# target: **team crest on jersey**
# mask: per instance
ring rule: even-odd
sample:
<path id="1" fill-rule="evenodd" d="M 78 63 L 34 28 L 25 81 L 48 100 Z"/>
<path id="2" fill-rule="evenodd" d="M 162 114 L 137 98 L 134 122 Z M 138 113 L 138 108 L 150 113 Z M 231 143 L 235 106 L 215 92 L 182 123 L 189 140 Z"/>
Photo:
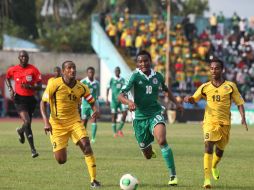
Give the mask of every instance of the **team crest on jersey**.
<path id="1" fill-rule="evenodd" d="M 158 82 L 157 78 L 154 78 L 153 80 L 153 84 L 157 84 Z"/>
<path id="2" fill-rule="evenodd" d="M 26 81 L 31 82 L 32 80 L 32 75 L 27 75 L 26 77 Z"/>
<path id="3" fill-rule="evenodd" d="M 224 86 L 225 91 L 226 90 L 227 90 L 231 89 L 227 86 Z"/>
<path id="4" fill-rule="evenodd" d="M 140 84 L 140 85 L 144 83 L 141 81 L 140 80 L 138 84 Z"/>

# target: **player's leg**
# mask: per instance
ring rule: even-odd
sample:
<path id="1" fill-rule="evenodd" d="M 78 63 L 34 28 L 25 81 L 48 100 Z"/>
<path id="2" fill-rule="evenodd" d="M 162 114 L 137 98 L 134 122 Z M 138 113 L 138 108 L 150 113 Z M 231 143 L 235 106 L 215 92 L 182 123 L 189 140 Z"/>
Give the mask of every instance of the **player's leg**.
<path id="1" fill-rule="evenodd" d="M 121 104 L 119 105 L 121 106 L 119 106 L 121 110 L 122 114 L 121 121 L 120 121 L 118 129 L 117 128 L 118 134 L 119 136 L 123 137 L 123 133 L 122 130 L 124 126 L 126 120 L 127 114 L 127 108 L 125 108 L 125 105 Z"/>
<path id="2" fill-rule="evenodd" d="M 119 125 L 118 130 L 117 128 L 118 134 L 119 136 L 123 137 L 124 136 L 122 130 L 124 126 L 127 114 L 127 111 L 123 111 L 122 113 L 122 117 L 120 122 Z"/>
<path id="3" fill-rule="evenodd" d="M 117 113 L 113 113 L 111 114 L 112 122 L 112 126 L 113 136 L 116 137 L 117 137 L 117 132 L 116 125 Z"/>
<path id="4" fill-rule="evenodd" d="M 100 183 L 96 180 L 96 164 L 95 159 L 90 142 L 86 129 L 84 128 L 80 122 L 76 122 L 72 127 L 71 137 L 74 143 L 78 145 L 82 151 L 84 155 L 84 159 L 88 168 L 88 170 L 91 180 L 91 187 L 94 188 L 100 187 Z"/>
<path id="5" fill-rule="evenodd" d="M 223 155 L 224 151 L 225 148 L 228 143 L 229 139 L 230 129 L 231 128 L 230 125 L 220 125 L 220 127 L 218 129 L 219 133 L 220 131 L 221 139 L 215 143 L 215 150 L 213 156 L 212 166 L 212 170 L 213 178 L 216 180 L 218 180 L 220 176 L 220 173 L 218 167 L 217 167 Z"/>
<path id="6" fill-rule="evenodd" d="M 215 150 L 213 154 L 212 167 L 212 174 L 214 179 L 217 180 L 218 180 L 220 175 L 219 171 L 217 167 L 218 163 L 220 162 L 224 152 L 224 150 L 222 150 L 218 147 L 216 146 Z"/>
<path id="7" fill-rule="evenodd" d="M 177 182 L 175 165 L 173 153 L 171 148 L 168 144 L 166 138 L 166 127 L 164 123 L 159 123 L 154 126 L 154 131 L 153 129 L 154 136 L 158 143 L 161 149 L 162 156 L 164 159 L 166 163 L 167 167 L 169 171 L 170 177 L 169 185 L 177 185 Z"/>
<path id="8" fill-rule="evenodd" d="M 211 183 L 210 178 L 212 167 L 213 153 L 214 143 L 216 142 L 210 141 L 205 141 L 205 148 L 204 159 L 203 157 L 204 161 L 204 177 L 205 181 L 204 182 L 204 186 L 202 187 L 207 188 L 211 188 Z"/>
<path id="9" fill-rule="evenodd" d="M 66 148 L 61 148 L 63 149 L 57 150 L 58 151 L 54 152 L 54 156 L 56 160 L 59 164 L 64 164 L 67 160 L 67 152 Z"/>
<path id="10" fill-rule="evenodd" d="M 111 111 L 111 116 L 112 126 L 113 136 L 116 137 L 117 137 L 117 128 L 116 124 L 117 116 L 117 105 L 113 100 L 110 105 Z"/>
<path id="11" fill-rule="evenodd" d="M 99 182 L 96 179 L 96 163 L 90 143 L 89 138 L 87 137 L 83 137 L 85 138 L 80 139 L 77 143 L 81 149 L 84 155 L 86 164 L 88 168 L 88 170 L 91 180 L 91 187 L 93 188 L 97 188 L 101 186 Z"/>
<path id="12" fill-rule="evenodd" d="M 19 114 L 23 122 L 22 128 L 17 130 L 20 135 L 21 138 L 22 136 L 22 130 L 25 134 L 28 142 L 29 143 L 32 155 L 33 158 L 37 157 L 39 155 L 36 151 L 34 144 L 34 140 L 32 131 L 31 126 L 31 120 L 28 112 L 26 111 L 19 111 Z M 22 140 L 22 138 L 19 139 Z"/>
<path id="13" fill-rule="evenodd" d="M 97 128 L 97 122 L 96 118 L 91 118 L 90 120 L 91 124 L 92 136 L 91 142 L 94 143 L 95 143 Z"/>

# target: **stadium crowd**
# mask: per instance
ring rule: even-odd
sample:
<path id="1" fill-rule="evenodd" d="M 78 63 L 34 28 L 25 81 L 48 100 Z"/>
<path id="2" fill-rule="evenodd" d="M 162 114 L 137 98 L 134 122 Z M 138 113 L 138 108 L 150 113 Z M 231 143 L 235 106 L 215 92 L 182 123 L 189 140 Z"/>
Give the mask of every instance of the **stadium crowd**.
<path id="1" fill-rule="evenodd" d="M 199 33 L 195 21 L 192 17 L 184 17 L 181 22 L 173 24 L 170 33 L 170 56 L 172 85 L 173 91 L 182 94 L 191 93 L 204 82 L 208 81 L 209 69 L 207 61 L 213 57 L 217 57 L 224 61 L 226 70 L 224 74 L 226 79 L 236 82 L 242 95 L 247 102 L 252 102 L 254 99 L 254 57 L 253 53 L 254 37 L 254 18 L 248 20 L 240 17 L 235 12 L 231 19 L 226 19 L 221 11 L 217 16 L 215 13 L 209 18 L 209 25 L 206 29 Z M 155 14 L 150 19 L 138 18 L 138 16 L 130 15 L 128 9 L 125 9 L 121 15 L 112 13 L 106 15 L 102 25 L 107 33 L 111 41 L 118 47 L 122 48 L 128 56 L 134 57 L 142 49 L 148 50 L 152 56 L 153 66 L 155 70 L 165 74 L 166 54 L 166 23 L 162 16 Z M 230 22 L 230 27 L 226 28 L 224 24 L 226 20 Z"/>

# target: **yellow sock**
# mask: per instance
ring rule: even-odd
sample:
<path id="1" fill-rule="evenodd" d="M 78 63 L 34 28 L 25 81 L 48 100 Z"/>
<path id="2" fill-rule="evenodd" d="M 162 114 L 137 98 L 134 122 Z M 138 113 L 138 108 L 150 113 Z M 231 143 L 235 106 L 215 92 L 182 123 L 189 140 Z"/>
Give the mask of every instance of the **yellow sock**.
<path id="1" fill-rule="evenodd" d="M 212 154 L 205 153 L 204 156 L 204 171 L 205 179 L 210 179 L 211 170 L 212 166 L 212 162 L 213 156 Z"/>
<path id="2" fill-rule="evenodd" d="M 214 151 L 212 163 L 212 168 L 216 168 L 218 163 L 220 162 L 221 158 L 222 157 L 218 157 Z"/>
<path id="3" fill-rule="evenodd" d="M 96 179 L 96 166 L 95 159 L 94 155 L 85 155 L 85 161 L 88 168 L 88 170 L 91 180 L 91 182 Z"/>

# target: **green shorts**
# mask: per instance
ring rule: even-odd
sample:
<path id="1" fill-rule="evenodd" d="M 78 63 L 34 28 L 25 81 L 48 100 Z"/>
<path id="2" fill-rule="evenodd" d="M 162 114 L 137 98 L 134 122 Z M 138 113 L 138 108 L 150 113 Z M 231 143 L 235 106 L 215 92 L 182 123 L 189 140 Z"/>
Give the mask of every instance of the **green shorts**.
<path id="1" fill-rule="evenodd" d="M 116 102 L 112 101 L 110 106 L 111 110 L 111 113 L 114 114 L 118 112 L 118 111 L 123 112 L 128 110 L 128 106 L 119 102 Z"/>
<path id="2" fill-rule="evenodd" d="M 144 149 L 148 147 L 154 140 L 154 136 L 153 134 L 154 128 L 157 124 L 162 123 L 165 125 L 165 121 L 163 116 L 159 113 L 158 114 L 154 116 L 147 119 L 143 119 L 139 120 L 140 119 L 134 119 L 133 122 L 133 127 L 136 139 L 139 145 L 140 149 Z"/>
<path id="3" fill-rule="evenodd" d="M 90 119 L 92 114 L 93 114 L 93 112 L 92 108 L 82 108 L 81 111 L 81 118 L 82 120 L 86 120 Z"/>

